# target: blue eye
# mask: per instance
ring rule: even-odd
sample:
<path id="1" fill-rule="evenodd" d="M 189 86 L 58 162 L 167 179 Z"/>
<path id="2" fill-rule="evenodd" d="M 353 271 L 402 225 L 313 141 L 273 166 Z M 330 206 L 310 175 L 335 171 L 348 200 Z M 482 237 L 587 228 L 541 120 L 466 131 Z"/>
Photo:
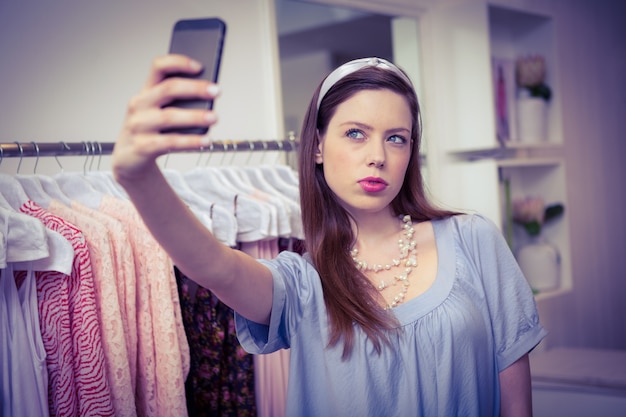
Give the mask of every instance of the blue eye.
<path id="1" fill-rule="evenodd" d="M 386 139 L 390 142 L 397 144 L 403 144 L 407 143 L 407 139 L 405 137 L 398 135 L 393 135 Z"/>
<path id="2" fill-rule="evenodd" d="M 350 129 L 346 132 L 346 136 L 353 139 L 363 139 L 365 136 L 361 130 L 357 129 Z"/>

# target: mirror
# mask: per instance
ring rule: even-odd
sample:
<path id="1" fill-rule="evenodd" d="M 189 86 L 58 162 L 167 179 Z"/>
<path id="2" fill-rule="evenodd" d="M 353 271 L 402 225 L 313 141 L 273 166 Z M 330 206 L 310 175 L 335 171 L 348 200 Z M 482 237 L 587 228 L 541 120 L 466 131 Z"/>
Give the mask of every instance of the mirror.
<path id="1" fill-rule="evenodd" d="M 285 132 L 293 132 L 298 136 L 303 118 L 313 92 L 319 83 L 331 70 L 352 59 L 373 56 L 394 60 L 393 47 L 393 17 L 330 5 L 294 0 L 276 0 L 277 29 L 278 29 Z"/>

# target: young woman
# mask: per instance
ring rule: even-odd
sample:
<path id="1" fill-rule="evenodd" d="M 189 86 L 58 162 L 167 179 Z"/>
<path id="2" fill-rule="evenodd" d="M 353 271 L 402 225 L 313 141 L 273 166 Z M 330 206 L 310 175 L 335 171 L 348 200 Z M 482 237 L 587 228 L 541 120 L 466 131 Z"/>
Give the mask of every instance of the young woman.
<path id="1" fill-rule="evenodd" d="M 217 119 L 212 111 L 178 109 L 162 105 L 179 98 L 216 98 L 219 90 L 208 82 L 166 77 L 168 73 L 199 72 L 199 65 L 185 57 L 172 55 L 156 59 L 144 89 L 131 100 L 123 129 L 115 147 L 113 165 L 117 180 L 123 185 L 149 228 L 184 274 L 209 289 L 235 310 L 240 343 L 251 353 L 265 353 L 291 347 L 291 358 L 287 412 L 288 416 L 531 416 L 531 403 L 528 353 L 546 334 L 539 322 L 532 294 L 500 232 L 482 216 L 457 214 L 435 209 L 425 197 L 419 163 L 421 124 L 417 97 L 408 76 L 390 62 L 374 57 L 346 63 L 328 75 L 314 94 L 305 119 L 300 140 L 299 172 L 302 213 L 307 253 L 304 257 L 286 251 L 271 261 L 256 260 L 221 244 L 201 225 L 171 189 L 155 163 L 156 157 L 171 150 L 195 149 L 205 144 L 205 137 L 159 133 L 166 128 L 186 126 L 211 126 Z"/>

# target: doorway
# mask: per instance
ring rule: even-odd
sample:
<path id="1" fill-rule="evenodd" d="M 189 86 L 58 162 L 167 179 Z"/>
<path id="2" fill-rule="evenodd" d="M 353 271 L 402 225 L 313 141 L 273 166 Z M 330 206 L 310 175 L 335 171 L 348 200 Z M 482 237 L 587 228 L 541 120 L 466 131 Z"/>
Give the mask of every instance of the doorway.
<path id="1" fill-rule="evenodd" d="M 276 9 L 278 33 L 285 132 L 292 132 L 297 138 L 299 134 L 303 118 L 313 93 L 321 81 L 331 70 L 344 63 L 353 59 L 371 56 L 375 56 L 393 61 L 393 17 L 352 9 L 324 4 L 293 0 L 276 0 Z"/>

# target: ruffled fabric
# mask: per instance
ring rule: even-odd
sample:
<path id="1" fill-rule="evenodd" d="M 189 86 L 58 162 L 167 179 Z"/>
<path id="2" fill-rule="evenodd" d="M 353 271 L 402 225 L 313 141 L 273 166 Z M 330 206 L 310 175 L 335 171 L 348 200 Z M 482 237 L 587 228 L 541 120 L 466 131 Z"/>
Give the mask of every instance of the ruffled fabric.
<path id="1" fill-rule="evenodd" d="M 532 292 L 499 231 L 491 222 L 481 216 L 466 215 L 433 222 L 438 254 L 437 278 L 427 291 L 392 310 L 399 322 L 398 332 L 390 334 L 391 347 L 385 347 L 379 356 L 361 329 L 355 326 L 355 348 L 349 361 L 341 360 L 343 345 L 329 347 L 329 326 L 319 275 L 305 257 L 284 251 L 274 261 L 261 261 L 271 269 L 274 279 L 274 295 L 270 326 L 263 326 L 236 315 L 238 335 L 242 344 L 251 353 L 265 353 L 291 347 L 291 355 L 287 415 L 310 416 L 328 415 L 391 416 L 427 416 L 438 415 L 495 416 L 499 414 L 499 372 L 534 347 L 546 334 L 539 321 Z"/>

